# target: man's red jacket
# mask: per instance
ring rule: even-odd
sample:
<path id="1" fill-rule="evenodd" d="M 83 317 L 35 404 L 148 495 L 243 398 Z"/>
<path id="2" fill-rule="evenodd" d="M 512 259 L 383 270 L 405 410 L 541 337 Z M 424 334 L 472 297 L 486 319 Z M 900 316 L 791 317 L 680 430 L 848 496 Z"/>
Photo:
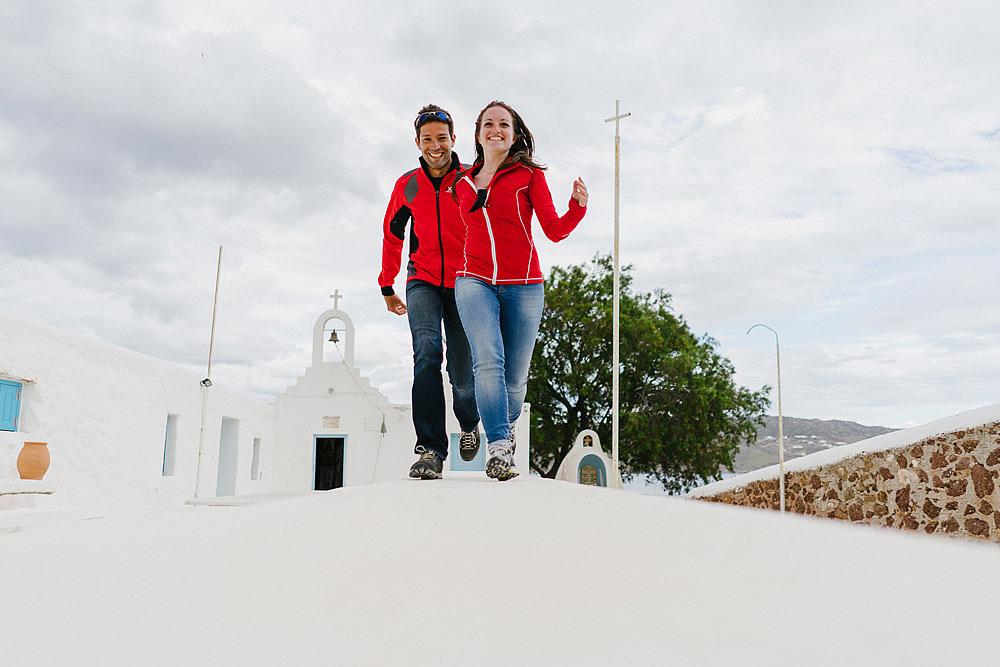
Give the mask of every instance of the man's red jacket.
<path id="1" fill-rule="evenodd" d="M 443 178 L 437 191 L 428 175 L 425 161 L 420 157 L 420 167 L 404 174 L 396 181 L 384 218 L 381 272 L 377 280 L 384 296 L 395 294 L 393 284 L 400 268 L 401 254 L 407 225 L 412 217 L 413 223 L 410 233 L 409 258 L 406 271 L 408 280 L 418 279 L 442 287 L 453 288 L 456 272 L 464 264 L 463 251 L 466 230 L 451 190 L 457 171 L 464 167 L 453 152 L 451 169 Z"/>

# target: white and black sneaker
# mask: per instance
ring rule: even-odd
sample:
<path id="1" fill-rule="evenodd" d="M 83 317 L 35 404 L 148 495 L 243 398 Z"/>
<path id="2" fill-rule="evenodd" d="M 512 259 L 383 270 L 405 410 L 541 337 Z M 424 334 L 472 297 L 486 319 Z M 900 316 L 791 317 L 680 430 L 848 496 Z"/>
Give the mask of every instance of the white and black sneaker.
<path id="1" fill-rule="evenodd" d="M 459 443 L 460 455 L 462 460 L 468 462 L 473 460 L 479 452 L 480 446 L 480 437 L 478 428 L 472 432 L 462 432 Z"/>
<path id="2" fill-rule="evenodd" d="M 442 476 L 443 461 L 434 451 L 426 450 L 421 453 L 419 459 L 410 467 L 409 476 L 413 478 L 424 479 L 440 479 Z"/>
<path id="3" fill-rule="evenodd" d="M 513 455 L 513 443 L 509 441 L 508 442 L 489 446 L 489 457 L 486 466 L 486 473 L 488 477 L 502 481 L 510 480 L 519 475 L 514 466 Z"/>

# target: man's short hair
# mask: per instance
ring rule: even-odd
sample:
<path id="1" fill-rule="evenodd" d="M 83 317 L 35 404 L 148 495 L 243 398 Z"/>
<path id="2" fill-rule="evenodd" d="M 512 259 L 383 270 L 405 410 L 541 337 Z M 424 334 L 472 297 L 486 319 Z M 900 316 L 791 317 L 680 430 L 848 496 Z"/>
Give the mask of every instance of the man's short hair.
<path id="1" fill-rule="evenodd" d="M 428 104 L 421 109 L 416 116 L 414 123 L 416 134 L 419 137 L 421 127 L 426 124 L 432 122 L 441 122 L 446 123 L 449 129 L 449 135 L 454 135 L 454 125 L 452 117 L 445 109 L 433 104 Z"/>

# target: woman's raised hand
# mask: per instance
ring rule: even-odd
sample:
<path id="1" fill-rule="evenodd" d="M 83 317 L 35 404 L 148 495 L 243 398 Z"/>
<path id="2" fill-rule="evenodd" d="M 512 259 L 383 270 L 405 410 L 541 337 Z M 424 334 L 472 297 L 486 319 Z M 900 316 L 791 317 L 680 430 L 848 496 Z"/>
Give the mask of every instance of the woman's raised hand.
<path id="1" fill-rule="evenodd" d="M 573 189 L 572 198 L 582 207 L 587 207 L 588 195 L 587 189 L 582 179 L 583 178 L 577 178 L 573 185 Z"/>

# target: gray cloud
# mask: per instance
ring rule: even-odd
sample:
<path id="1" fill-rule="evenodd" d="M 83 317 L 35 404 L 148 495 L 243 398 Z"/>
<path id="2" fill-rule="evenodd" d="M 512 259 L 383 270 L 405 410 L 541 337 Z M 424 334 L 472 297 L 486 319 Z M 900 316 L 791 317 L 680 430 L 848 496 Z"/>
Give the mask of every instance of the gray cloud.
<path id="1" fill-rule="evenodd" d="M 991 95 L 1000 48 L 991 27 L 1000 16 L 990 2 L 945 8 L 907 3 L 771 3 L 753 6 L 721 0 L 697 5 L 580 2 L 526 3 L 484 7 L 471 3 L 286 3 L 248 1 L 211 3 L 7 2 L 0 10 L 0 258 L 11 277 L 0 285 L 0 310 L 74 329 L 202 370 L 206 360 L 218 246 L 225 246 L 216 343 L 218 381 L 266 396 L 287 387 L 309 361 L 311 326 L 338 287 L 359 331 L 358 360 L 365 374 L 397 401 L 408 401 L 410 351 L 405 321 L 387 314 L 375 288 L 385 200 L 396 176 L 415 165 L 412 114 L 430 100 L 448 107 L 456 117 L 459 153 L 472 158 L 472 121 L 485 102 L 500 96 L 516 106 L 534 131 L 558 207 L 564 204 L 572 178 L 582 174 L 591 189 L 591 211 L 577 232 L 562 244 L 539 243 L 543 266 L 585 261 L 611 245 L 613 127 L 605 123 L 618 97 L 634 116 L 622 122 L 622 251 L 641 289 L 666 288 L 696 331 L 715 336 L 749 385 L 773 384 L 767 340 L 746 340 L 746 327 L 764 319 L 787 339 L 790 407 L 803 416 L 853 418 L 899 425 L 989 401 L 986 358 L 996 350 L 995 286 L 1000 280 L 995 224 L 998 196 L 996 104 Z"/>

